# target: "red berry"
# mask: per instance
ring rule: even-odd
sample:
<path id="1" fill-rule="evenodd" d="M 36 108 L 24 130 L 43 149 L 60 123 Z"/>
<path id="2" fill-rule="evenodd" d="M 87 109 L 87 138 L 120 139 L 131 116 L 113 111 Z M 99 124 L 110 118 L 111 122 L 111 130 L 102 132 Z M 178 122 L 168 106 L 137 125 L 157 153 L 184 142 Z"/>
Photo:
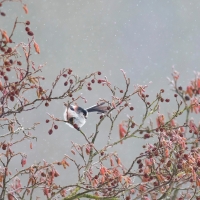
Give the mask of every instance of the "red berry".
<path id="1" fill-rule="evenodd" d="M 70 94 L 67 96 L 72 97 L 73 96 L 72 93 L 68 93 Z"/>
<path id="2" fill-rule="evenodd" d="M 161 98 L 161 102 L 165 101 L 163 100 L 165 99 Z"/>
<path id="3" fill-rule="evenodd" d="M 45 177 L 46 175 L 43 171 L 41 174 L 42 177 Z"/>
<path id="4" fill-rule="evenodd" d="M 49 119 L 48 120 L 47 118 L 46 123 L 49 123 Z"/>
<path id="5" fill-rule="evenodd" d="M 48 107 L 49 105 L 48 101 L 47 103 L 46 101 L 45 106 Z"/>
<path id="6" fill-rule="evenodd" d="M 56 125 L 54 125 L 54 129 L 58 129 L 58 126 Z"/>
<path id="7" fill-rule="evenodd" d="M 137 162 L 138 164 L 141 163 L 141 159 L 138 159 Z"/>
<path id="8" fill-rule="evenodd" d="M 73 80 L 71 79 L 69 80 L 70 84 L 73 84 Z"/>
<path id="9" fill-rule="evenodd" d="M 26 21 L 26 25 L 30 25 L 30 21 Z"/>
<path id="10" fill-rule="evenodd" d="M 140 168 L 139 173 L 142 173 L 144 171 L 141 169 Z"/>
<path id="11" fill-rule="evenodd" d="M 63 74 L 63 78 L 64 76 L 66 79 L 67 75 L 68 74 Z"/>
<path id="12" fill-rule="evenodd" d="M 145 135 L 144 133 L 144 139 L 150 138 L 150 134 L 146 133 Z"/>
<path id="13" fill-rule="evenodd" d="M 124 106 L 127 107 L 128 105 L 128 103 L 125 103 Z"/>
<path id="14" fill-rule="evenodd" d="M 134 128 L 135 127 L 135 123 L 132 123 L 131 126 L 131 128 Z"/>
<path id="15" fill-rule="evenodd" d="M 7 53 L 11 53 L 12 52 L 12 48 L 9 47 L 6 52 Z"/>
<path id="16" fill-rule="evenodd" d="M 147 97 L 149 97 L 148 93 L 146 96 Z"/>
<path id="17" fill-rule="evenodd" d="M 8 72 L 12 70 L 10 68 L 6 68 L 6 72 L 7 70 Z"/>
<path id="18" fill-rule="evenodd" d="M 72 72 L 72 70 L 70 68 L 68 71 L 69 76 Z"/>
<path id="19" fill-rule="evenodd" d="M 31 30 L 29 29 L 31 28 L 27 27 L 25 29 L 27 32 Z"/>
<path id="20" fill-rule="evenodd" d="M 107 110 L 110 110 L 112 108 L 109 106 L 108 105 Z"/>
<path id="21" fill-rule="evenodd" d="M 28 31 L 28 34 L 29 36 L 33 36 L 34 34 L 32 31 Z"/>
<path id="22" fill-rule="evenodd" d="M 90 87 L 88 87 L 88 90 L 92 90 L 92 88 Z"/>
<path id="23" fill-rule="evenodd" d="M 5 48 L 3 47 L 1 47 L 1 51 L 5 52 Z"/>
<path id="24" fill-rule="evenodd" d="M 182 90 L 182 87 L 180 86 L 177 88 L 180 90 Z"/>
<path id="25" fill-rule="evenodd" d="M 123 93 L 123 90 L 120 90 L 120 93 Z"/>
<path id="26" fill-rule="evenodd" d="M 64 86 L 67 86 L 68 84 L 67 80 L 64 84 Z"/>
<path id="27" fill-rule="evenodd" d="M 7 15 L 3 12 L 0 13 L 2 15 L 0 16 L 5 16 Z"/>
<path id="28" fill-rule="evenodd" d="M 15 95 L 19 95 L 19 90 L 16 90 L 15 93 Z"/>
<path id="29" fill-rule="evenodd" d="M 160 92 L 163 93 L 164 93 L 164 89 L 161 89 Z"/>
<path id="30" fill-rule="evenodd" d="M 185 100 L 188 101 L 190 100 L 190 97 L 189 96 L 185 96 Z"/>
<path id="31" fill-rule="evenodd" d="M 149 177 L 147 173 L 145 173 L 144 176 L 146 178 L 148 178 Z"/>
<path id="32" fill-rule="evenodd" d="M 8 77 L 6 76 L 4 76 L 4 80 L 7 81 L 8 81 Z"/>
<path id="33" fill-rule="evenodd" d="M 93 178 L 98 179 L 98 175 L 94 175 L 96 176 Z"/>
<path id="34" fill-rule="evenodd" d="M 3 150 L 6 150 L 7 145 L 5 144 L 3 144 L 2 147 Z"/>
<path id="35" fill-rule="evenodd" d="M 17 65 L 21 66 L 23 64 L 19 61 L 17 61 Z"/>
<path id="36" fill-rule="evenodd" d="M 133 110 L 135 109 L 132 107 L 130 107 L 131 112 Z"/>
<path id="37" fill-rule="evenodd" d="M 141 168 L 143 167 L 143 164 L 141 162 L 138 167 Z"/>
<path id="38" fill-rule="evenodd" d="M 101 80 L 98 80 L 99 85 L 101 82 Z"/>
<path id="39" fill-rule="evenodd" d="M 101 73 L 102 72 L 98 71 L 98 75 L 101 75 Z"/>
<path id="40" fill-rule="evenodd" d="M 0 75 L 4 76 L 5 73 L 2 71 L 1 70 Z"/>
<path id="41" fill-rule="evenodd" d="M 171 100 L 169 99 L 165 99 L 166 102 L 169 102 Z"/>
<path id="42" fill-rule="evenodd" d="M 154 186 L 158 186 L 159 185 L 158 182 L 154 182 L 153 184 Z"/>
<path id="43" fill-rule="evenodd" d="M 174 97 L 177 97 L 179 95 L 175 94 L 174 93 Z"/>
<path id="44" fill-rule="evenodd" d="M 14 101 L 14 96 L 10 96 L 10 100 L 13 101 Z"/>
<path id="45" fill-rule="evenodd" d="M 95 83 L 95 80 L 93 79 L 90 81 L 93 83 Z"/>
<path id="46" fill-rule="evenodd" d="M 53 131 L 51 128 L 48 132 L 50 136 L 53 132 Z"/>
<path id="47" fill-rule="evenodd" d="M 79 128 L 77 124 L 72 125 L 74 126 L 74 128 L 78 130 Z"/>

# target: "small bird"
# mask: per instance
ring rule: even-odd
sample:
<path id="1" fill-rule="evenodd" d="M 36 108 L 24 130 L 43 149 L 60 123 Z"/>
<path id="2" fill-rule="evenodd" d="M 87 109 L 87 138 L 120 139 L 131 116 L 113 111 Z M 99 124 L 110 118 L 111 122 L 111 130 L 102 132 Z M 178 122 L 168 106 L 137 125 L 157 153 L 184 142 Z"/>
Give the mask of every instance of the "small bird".
<path id="1" fill-rule="evenodd" d="M 98 104 L 100 105 L 95 105 L 86 109 L 82 109 L 84 108 L 77 106 L 79 105 L 69 105 L 66 109 L 64 113 L 64 120 L 68 122 L 66 124 L 70 126 L 72 128 L 76 128 L 77 130 L 81 130 L 80 129 L 86 122 L 88 115 L 89 112 L 105 113 L 107 110 L 107 106 L 101 106 L 106 103 L 102 102 L 104 103 Z"/>

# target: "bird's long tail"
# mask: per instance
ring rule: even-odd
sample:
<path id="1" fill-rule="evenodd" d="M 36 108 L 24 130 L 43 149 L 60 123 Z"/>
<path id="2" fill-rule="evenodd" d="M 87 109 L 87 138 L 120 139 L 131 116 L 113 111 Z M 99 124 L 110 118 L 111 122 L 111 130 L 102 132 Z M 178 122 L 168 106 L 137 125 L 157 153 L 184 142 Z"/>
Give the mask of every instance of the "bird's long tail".
<path id="1" fill-rule="evenodd" d="M 87 108 L 87 111 L 90 112 L 106 113 L 107 111 L 107 106 L 101 106 L 105 104 L 104 102 L 98 105 L 93 106 L 89 108 Z"/>

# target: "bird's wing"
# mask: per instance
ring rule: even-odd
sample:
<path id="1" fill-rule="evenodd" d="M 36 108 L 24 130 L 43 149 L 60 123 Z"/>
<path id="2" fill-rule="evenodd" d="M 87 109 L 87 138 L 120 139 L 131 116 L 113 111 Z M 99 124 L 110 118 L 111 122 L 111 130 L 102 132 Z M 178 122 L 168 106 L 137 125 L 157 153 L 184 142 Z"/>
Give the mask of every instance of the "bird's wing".
<path id="1" fill-rule="evenodd" d="M 105 102 L 102 103 L 98 105 L 95 105 L 86 109 L 88 112 L 94 112 L 103 113 L 107 112 L 107 106 L 101 106 L 105 104 Z"/>

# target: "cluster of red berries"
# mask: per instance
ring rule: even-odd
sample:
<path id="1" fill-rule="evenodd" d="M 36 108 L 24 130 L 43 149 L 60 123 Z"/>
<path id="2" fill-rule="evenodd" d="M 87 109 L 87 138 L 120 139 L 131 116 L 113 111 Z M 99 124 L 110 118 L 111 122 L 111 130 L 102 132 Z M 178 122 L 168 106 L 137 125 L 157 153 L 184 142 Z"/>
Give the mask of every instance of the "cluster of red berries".
<path id="1" fill-rule="evenodd" d="M 132 106 L 128 108 L 132 111 L 134 110 L 134 107 L 133 108 Z M 124 105 L 125 107 L 129 106 L 128 103 L 125 103 Z"/>
<path id="2" fill-rule="evenodd" d="M 95 79 L 92 79 L 90 84 L 90 82 L 89 81 L 87 89 L 90 91 L 92 90 L 91 83 L 95 84 L 93 83 L 95 83 Z M 96 73 L 99 75 L 101 75 L 101 72 L 99 71 Z M 101 82 L 101 80 L 98 80 L 99 85 Z"/>
<path id="3" fill-rule="evenodd" d="M 6 54 L 8 54 L 12 53 L 12 49 L 13 48 L 9 47 L 6 49 L 5 47 L 1 47 L 0 50 Z M 4 61 L 7 62 L 9 63 L 9 61 Z"/>
<path id="4" fill-rule="evenodd" d="M 160 100 L 162 102 L 166 101 L 164 102 L 170 102 L 170 99 L 166 98 L 168 99 L 165 99 L 161 97 Z M 160 92 L 163 93 L 164 93 L 164 89 L 161 89 Z M 173 96 L 178 97 L 176 95 Z"/>
<path id="5" fill-rule="evenodd" d="M 34 34 L 30 29 L 28 26 L 29 24 L 30 26 L 30 21 L 26 21 L 25 25 L 26 23 L 27 26 L 25 28 L 25 30 L 29 36 L 33 36 Z"/>
<path id="6" fill-rule="evenodd" d="M 17 88 L 17 86 L 18 82 L 17 82 L 13 83 L 14 84 L 10 87 L 10 91 L 7 93 L 7 97 L 11 100 L 9 101 L 14 101 L 15 99 L 15 95 L 19 95 L 20 90 Z M 5 72 L 1 71 L 0 70 L 0 75 L 3 76 L 4 80 L 7 81 L 8 81 L 8 76 L 5 75 Z M 4 88 L 2 84 L 0 86 L 0 91 L 3 91 Z"/>
<path id="7" fill-rule="evenodd" d="M 72 69 L 69 69 L 68 72 L 69 76 L 72 72 Z M 68 81 L 65 81 L 64 84 L 64 86 L 67 86 L 68 85 Z M 70 84 L 73 84 L 73 80 L 71 78 L 69 81 Z M 67 78 L 67 74 L 63 74 L 63 77 L 66 78 Z"/>
<path id="8" fill-rule="evenodd" d="M 48 131 L 48 132 L 50 136 L 53 132 L 53 129 L 52 128 Z M 58 125 L 55 125 L 53 126 L 56 131 L 58 129 Z M 47 118 L 46 123 L 49 123 L 49 120 Z"/>

